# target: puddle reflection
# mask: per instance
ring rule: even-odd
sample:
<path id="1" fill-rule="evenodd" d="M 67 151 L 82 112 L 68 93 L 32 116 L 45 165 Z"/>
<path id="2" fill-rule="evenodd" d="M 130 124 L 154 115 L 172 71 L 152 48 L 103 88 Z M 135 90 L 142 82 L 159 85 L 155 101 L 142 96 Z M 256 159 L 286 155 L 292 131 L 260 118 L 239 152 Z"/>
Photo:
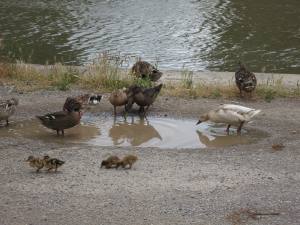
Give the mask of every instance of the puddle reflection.
<path id="1" fill-rule="evenodd" d="M 180 149 L 181 148 L 194 148 L 217 147 L 221 147 L 240 144 L 248 144 L 256 142 L 261 139 L 267 137 L 267 134 L 261 131 L 248 129 L 243 131 L 243 135 L 237 135 L 235 130 L 231 130 L 231 134 L 227 135 L 225 131 L 225 126 L 216 126 L 205 123 L 200 124 L 200 126 L 195 126 L 195 120 L 158 117 L 143 118 L 136 116 L 131 116 L 126 119 L 122 117 L 113 118 L 113 117 L 87 115 L 82 118 L 82 123 L 76 127 L 66 130 L 65 137 L 57 137 L 55 132 L 44 127 L 36 120 L 21 121 L 13 123 L 8 127 L 0 127 L 0 137 L 22 137 L 49 142 L 56 142 L 64 144 L 73 143 L 86 143 L 101 146 L 132 146 L 147 147 L 170 148 Z"/>

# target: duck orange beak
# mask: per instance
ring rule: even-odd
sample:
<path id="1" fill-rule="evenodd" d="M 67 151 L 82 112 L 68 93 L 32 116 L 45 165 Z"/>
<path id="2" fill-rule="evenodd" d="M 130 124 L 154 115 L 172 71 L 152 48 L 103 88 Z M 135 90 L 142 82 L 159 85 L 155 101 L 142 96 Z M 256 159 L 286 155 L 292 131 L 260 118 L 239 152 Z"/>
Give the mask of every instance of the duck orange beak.
<path id="1" fill-rule="evenodd" d="M 195 124 L 197 125 L 203 122 L 200 120 Z"/>

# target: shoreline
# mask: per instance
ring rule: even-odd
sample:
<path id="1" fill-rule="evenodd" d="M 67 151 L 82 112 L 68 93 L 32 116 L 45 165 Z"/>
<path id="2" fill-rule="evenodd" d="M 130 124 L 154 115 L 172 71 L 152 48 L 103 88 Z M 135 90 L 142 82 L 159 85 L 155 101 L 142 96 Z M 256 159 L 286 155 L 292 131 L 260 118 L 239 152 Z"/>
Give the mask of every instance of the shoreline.
<path id="1" fill-rule="evenodd" d="M 209 82 L 215 84 L 226 83 L 231 82 L 235 82 L 234 75 L 235 77 L 235 71 L 229 72 L 231 71 L 198 71 L 182 70 L 178 70 L 162 69 L 163 75 L 159 81 L 175 82 L 179 82 L 183 80 L 182 72 L 191 72 L 193 75 L 193 81 L 198 82 Z M 264 83 L 280 80 L 282 80 L 283 84 L 287 86 L 287 87 L 291 87 L 296 85 L 300 86 L 300 74 L 278 73 L 270 73 L 252 72 L 256 75 L 258 84 L 266 84 Z M 93 68 L 93 65 L 81 66 L 71 66 L 59 64 L 49 65 L 31 64 L 23 63 L 20 65 L 27 67 L 32 67 L 36 69 L 45 75 L 49 74 L 52 70 L 58 66 L 66 69 L 69 68 L 77 70 L 82 76 L 86 73 L 88 68 Z M 130 68 L 125 69 L 121 68 L 123 74 L 129 74 Z"/>

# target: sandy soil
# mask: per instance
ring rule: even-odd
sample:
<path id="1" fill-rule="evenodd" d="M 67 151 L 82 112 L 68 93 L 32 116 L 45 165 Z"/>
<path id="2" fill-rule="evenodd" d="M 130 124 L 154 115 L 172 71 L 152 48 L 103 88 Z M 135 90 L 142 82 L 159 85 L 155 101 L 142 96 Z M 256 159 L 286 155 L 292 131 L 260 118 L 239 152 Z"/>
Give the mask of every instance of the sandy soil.
<path id="1" fill-rule="evenodd" d="M 272 103 L 236 100 L 241 104 L 264 110 L 253 123 L 246 126 L 266 131 L 270 136 L 254 144 L 219 148 L 173 150 L 171 149 L 112 147 L 97 147 L 84 144 L 76 144 L 63 145 L 22 138 L 0 137 L 0 225 L 28 225 L 61 224 L 84 225 L 113 224 L 148 225 L 201 224 L 205 225 L 236 224 L 227 217 L 245 207 L 260 212 L 280 212 L 279 216 L 260 216 L 257 221 L 249 218 L 244 224 L 300 225 L 300 153 L 299 149 L 300 139 L 300 100 L 286 99 L 276 99 Z M 1 97 L 17 96 L 21 101 L 16 115 L 11 118 L 14 122 L 40 114 L 60 109 L 67 96 L 78 94 L 80 91 L 59 92 L 55 91 L 43 91 L 25 94 L 11 93 L 9 88 L 0 87 Z M 195 123 L 199 114 L 222 103 L 231 101 L 207 99 L 188 100 L 170 97 L 160 96 L 150 111 L 150 115 L 195 118 Z M 58 173 L 35 173 L 23 160 L 31 154 L 40 155 L 47 154 L 67 161 Z M 110 152 L 122 155 L 133 152 L 140 158 L 132 170 L 107 170 L 99 168 L 101 160 Z M 99 106 L 92 109 L 92 113 L 106 112 L 110 113 L 112 108 L 105 97 Z M 271 147 L 272 143 L 283 143 L 286 147 L 280 151 L 273 151 Z"/>

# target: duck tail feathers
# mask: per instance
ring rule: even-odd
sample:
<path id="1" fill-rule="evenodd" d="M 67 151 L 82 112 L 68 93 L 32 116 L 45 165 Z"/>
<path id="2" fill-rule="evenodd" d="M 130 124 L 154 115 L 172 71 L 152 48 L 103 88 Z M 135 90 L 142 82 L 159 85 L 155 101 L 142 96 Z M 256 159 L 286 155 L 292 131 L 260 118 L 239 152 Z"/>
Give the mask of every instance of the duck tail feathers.
<path id="1" fill-rule="evenodd" d="M 249 114 L 250 118 L 251 118 L 255 116 L 261 112 L 261 111 L 259 108 L 258 110 L 254 110 L 249 112 Z"/>

